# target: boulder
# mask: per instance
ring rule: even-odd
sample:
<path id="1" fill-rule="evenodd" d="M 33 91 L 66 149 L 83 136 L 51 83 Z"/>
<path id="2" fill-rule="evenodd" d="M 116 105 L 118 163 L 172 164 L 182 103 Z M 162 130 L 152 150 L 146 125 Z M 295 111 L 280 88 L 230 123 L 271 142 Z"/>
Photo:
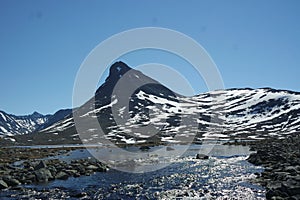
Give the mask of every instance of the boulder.
<path id="1" fill-rule="evenodd" d="M 99 167 L 92 165 L 90 165 L 85 168 L 88 170 L 97 170 L 98 168 Z"/>
<path id="2" fill-rule="evenodd" d="M 39 170 L 40 169 L 48 167 L 47 166 L 45 162 L 46 161 L 40 161 L 39 164 L 34 167 L 34 170 Z"/>
<path id="3" fill-rule="evenodd" d="M 73 176 L 79 172 L 77 170 L 73 170 L 71 169 L 69 170 L 64 170 L 68 175 Z"/>
<path id="4" fill-rule="evenodd" d="M 5 183 L 9 186 L 16 186 L 21 184 L 18 180 L 13 177 L 9 175 L 6 175 L 2 177 L 2 180 L 6 182 Z"/>
<path id="5" fill-rule="evenodd" d="M 291 180 L 289 180 L 282 183 L 282 190 L 286 192 L 288 194 L 292 196 L 296 195 L 300 195 L 300 184 L 298 182 Z"/>
<path id="6" fill-rule="evenodd" d="M 107 172 L 108 170 L 107 166 L 103 165 L 105 164 L 99 163 L 96 165 L 98 166 L 98 170 L 96 171 L 101 172 Z"/>
<path id="7" fill-rule="evenodd" d="M 166 149 L 167 151 L 171 151 L 175 150 L 175 149 L 169 146 L 167 146 Z"/>
<path id="8" fill-rule="evenodd" d="M 67 173 L 63 172 L 60 172 L 56 174 L 55 179 L 65 180 L 69 178 L 67 177 L 69 177 Z"/>
<path id="9" fill-rule="evenodd" d="M 0 180 L 0 189 L 4 189 L 9 187 L 8 186 L 6 182 L 2 180 Z"/>
<path id="10" fill-rule="evenodd" d="M 140 150 L 145 151 L 151 150 L 149 149 L 151 148 L 147 146 L 144 146 L 140 147 Z"/>
<path id="11" fill-rule="evenodd" d="M 30 182 L 28 183 L 33 182 L 37 179 L 36 178 L 35 174 L 28 174 L 27 176 L 26 174 L 25 180 L 26 178 L 27 182 Z"/>
<path id="12" fill-rule="evenodd" d="M 201 160 L 209 159 L 209 156 L 204 154 L 197 154 L 196 157 L 196 159 L 203 159 Z"/>
<path id="13" fill-rule="evenodd" d="M 41 169 L 35 171 L 34 173 L 36 177 L 37 182 L 43 183 L 44 182 L 49 182 L 47 181 L 52 180 L 54 179 L 50 171 L 51 170 L 49 170 L 45 168 L 41 168 Z"/>
<path id="14" fill-rule="evenodd" d="M 18 180 L 14 178 L 9 178 L 11 179 L 7 179 L 6 178 L 5 183 L 7 183 L 8 186 L 16 186 L 21 184 Z"/>

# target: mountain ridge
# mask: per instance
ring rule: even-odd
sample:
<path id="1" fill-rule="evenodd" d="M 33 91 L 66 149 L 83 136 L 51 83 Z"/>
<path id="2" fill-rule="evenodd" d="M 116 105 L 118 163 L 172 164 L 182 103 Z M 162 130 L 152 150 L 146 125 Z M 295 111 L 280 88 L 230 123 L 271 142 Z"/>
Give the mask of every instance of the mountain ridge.
<path id="1" fill-rule="evenodd" d="M 0 111 L 0 137 L 17 135 L 28 134 L 33 133 L 31 132 L 37 131 L 44 128 L 49 125 L 58 121 L 62 119 L 68 115 L 71 114 L 72 110 L 70 109 L 62 109 L 53 114 L 48 114 L 44 115 L 35 111 L 31 114 L 25 115 L 20 115 L 10 114 L 4 111 Z M 59 112 L 64 112 L 63 116 L 56 114 Z"/>
<path id="2" fill-rule="evenodd" d="M 62 119 L 40 129 L 35 134 L 27 134 L 26 139 L 16 139 L 19 143 L 27 141 L 41 141 L 40 137 L 47 143 L 79 143 L 81 142 L 95 144 L 108 140 L 118 144 L 139 144 L 153 142 L 174 142 L 183 141 L 187 138 L 193 138 L 199 141 L 210 139 L 228 140 L 233 139 L 263 139 L 269 137 L 281 137 L 300 132 L 300 92 L 285 90 L 278 90 L 266 87 L 257 89 L 247 88 L 233 88 L 206 92 L 190 97 L 185 97 L 175 93 L 157 81 L 137 70 L 131 68 L 123 62 L 116 62 L 110 68 L 110 72 L 104 83 L 95 91 L 95 96 L 81 106 L 74 109 L 72 114 L 67 115 Z M 84 122 L 82 128 L 75 124 L 77 118 Z M 97 118 L 99 124 L 93 125 L 89 123 L 92 118 Z M 80 127 L 80 136 L 77 132 Z"/>

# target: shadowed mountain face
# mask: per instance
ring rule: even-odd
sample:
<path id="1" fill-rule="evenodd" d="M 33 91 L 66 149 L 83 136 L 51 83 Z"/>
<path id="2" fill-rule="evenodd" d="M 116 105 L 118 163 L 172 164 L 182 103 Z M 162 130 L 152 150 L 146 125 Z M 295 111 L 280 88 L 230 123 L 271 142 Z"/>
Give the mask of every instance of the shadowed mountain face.
<path id="1" fill-rule="evenodd" d="M 85 143 L 102 143 L 107 139 L 115 143 L 130 144 L 156 142 L 178 142 L 194 140 L 219 139 L 225 140 L 232 139 L 260 139 L 268 137 L 280 137 L 298 132 L 300 128 L 300 94 L 295 92 L 267 88 L 257 89 L 232 89 L 208 92 L 192 97 L 185 97 L 177 94 L 139 71 L 132 69 L 123 62 L 117 62 L 111 66 L 109 75 L 104 83 L 97 90 L 93 98 L 79 108 L 74 109 L 73 114 L 41 130 L 37 133 L 27 135 L 26 140 L 37 139 L 34 141 L 46 141 L 54 143 L 76 143 L 80 142 L 77 132 L 80 132 L 80 138 Z M 20 142 L 24 142 L 24 137 L 15 138 Z"/>
<path id="2" fill-rule="evenodd" d="M 155 80 L 143 74 L 139 71 L 132 69 L 122 62 L 117 62 L 111 66 L 109 75 L 104 84 L 100 87 L 98 89 L 95 94 L 95 109 L 99 111 L 96 114 L 101 127 L 106 134 L 115 129 L 111 127 L 118 127 L 118 123 L 116 123 L 115 118 L 118 118 L 125 123 L 124 118 L 131 119 L 135 117 L 137 119 L 136 123 L 142 125 L 145 121 L 149 120 L 151 110 L 149 106 L 153 106 L 155 103 L 146 99 L 141 99 L 136 95 L 141 92 L 161 98 L 177 102 L 176 94 Z M 127 115 L 120 115 L 120 111 L 124 114 L 125 110 Z M 174 121 L 174 117 L 170 116 L 170 120 Z M 113 108 L 115 111 L 115 116 L 112 112 Z M 114 107 L 104 105 L 112 105 L 113 103 Z M 123 137 L 127 137 L 125 133 Z"/>

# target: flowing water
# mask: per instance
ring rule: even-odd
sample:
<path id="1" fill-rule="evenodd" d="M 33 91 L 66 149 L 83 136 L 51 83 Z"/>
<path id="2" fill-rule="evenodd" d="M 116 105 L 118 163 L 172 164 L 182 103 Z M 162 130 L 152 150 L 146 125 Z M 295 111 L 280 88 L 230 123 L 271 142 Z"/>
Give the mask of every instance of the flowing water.
<path id="1" fill-rule="evenodd" d="M 111 169 L 107 172 L 99 173 L 89 176 L 84 176 L 77 178 L 70 178 L 67 180 L 58 180 L 42 185 L 36 185 L 26 186 L 28 190 L 24 197 L 40 198 L 69 199 L 76 199 L 82 196 L 87 199 L 189 199 L 265 199 L 265 189 L 255 184 L 251 183 L 251 179 L 255 178 L 254 172 L 260 172 L 264 169 L 253 165 L 245 161 L 250 152 L 248 147 L 238 146 L 215 145 L 213 149 L 209 154 L 210 158 L 206 160 L 201 160 L 195 159 L 195 155 L 203 148 L 203 145 L 191 145 L 185 153 L 179 157 L 168 157 L 159 155 L 154 159 L 151 165 L 148 159 L 147 161 L 139 159 L 140 170 L 147 169 L 151 166 L 162 163 L 166 166 L 157 170 L 143 173 L 130 173 Z M 88 150 L 76 150 L 67 155 L 57 157 L 67 162 L 73 159 L 86 158 L 91 156 Z M 100 151 L 102 154 L 108 150 L 104 148 L 93 148 L 89 151 Z M 185 146 L 183 145 L 174 145 L 172 147 L 175 151 Z M 163 156 L 165 159 L 158 159 Z M 131 149 L 131 151 L 136 151 L 136 149 Z"/>

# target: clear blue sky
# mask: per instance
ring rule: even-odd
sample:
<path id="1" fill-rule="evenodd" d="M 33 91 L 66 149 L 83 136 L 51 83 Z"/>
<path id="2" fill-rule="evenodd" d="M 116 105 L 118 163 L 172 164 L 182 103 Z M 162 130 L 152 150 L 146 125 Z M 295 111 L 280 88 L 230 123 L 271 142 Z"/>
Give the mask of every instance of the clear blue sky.
<path id="1" fill-rule="evenodd" d="M 114 34 L 133 28 L 149 26 L 165 27 L 179 31 L 193 38 L 206 49 L 217 65 L 221 73 L 226 88 L 239 87 L 270 87 L 300 91 L 300 1 L 295 0 L 279 1 L 274 0 L 264 1 L 257 0 L 215 1 L 210 0 L 180 1 L 167 0 L 163 1 L 123 1 L 55 0 L 18 0 L 0 0 L 0 65 L 1 69 L 0 78 L 1 91 L 0 95 L 0 110 L 16 114 L 27 114 L 37 111 L 45 114 L 54 112 L 61 108 L 70 108 L 72 104 L 72 93 L 74 80 L 79 66 L 90 51 L 99 43 Z M 135 65 L 133 60 L 129 65 Z"/>

